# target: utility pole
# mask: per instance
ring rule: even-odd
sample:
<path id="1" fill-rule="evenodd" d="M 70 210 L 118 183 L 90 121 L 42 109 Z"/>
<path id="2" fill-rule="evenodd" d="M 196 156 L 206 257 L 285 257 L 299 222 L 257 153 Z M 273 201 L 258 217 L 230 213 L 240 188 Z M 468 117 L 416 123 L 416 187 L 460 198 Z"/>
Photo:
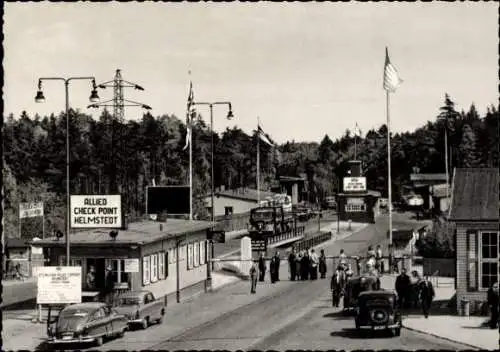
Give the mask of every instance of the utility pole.
<path id="1" fill-rule="evenodd" d="M 121 189 L 117 181 L 117 175 L 116 164 L 119 164 L 115 159 L 115 124 L 118 123 L 120 127 L 124 122 L 124 116 L 125 106 L 139 106 L 146 110 L 151 110 L 151 107 L 142 103 L 131 101 L 124 99 L 123 89 L 127 87 L 131 87 L 137 90 L 144 91 L 143 87 L 137 84 L 123 80 L 120 69 L 117 69 L 113 80 L 102 83 L 98 85 L 98 88 L 104 89 L 108 87 L 113 87 L 113 99 L 96 104 L 89 105 L 89 107 L 97 108 L 100 107 L 113 107 L 113 115 L 111 123 L 111 137 L 110 148 L 111 154 L 110 163 L 111 169 L 109 175 L 110 179 L 109 180 L 110 184 L 109 191 L 111 194 L 120 193 Z M 119 134 L 118 138 L 120 142 L 120 148 L 123 149 L 123 139 Z M 121 132 L 121 126 L 119 130 Z"/>

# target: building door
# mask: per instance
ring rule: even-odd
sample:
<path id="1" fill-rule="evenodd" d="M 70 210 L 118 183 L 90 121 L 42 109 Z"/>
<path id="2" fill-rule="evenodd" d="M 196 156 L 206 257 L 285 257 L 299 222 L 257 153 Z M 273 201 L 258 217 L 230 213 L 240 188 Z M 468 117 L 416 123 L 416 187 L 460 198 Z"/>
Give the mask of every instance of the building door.
<path id="1" fill-rule="evenodd" d="M 96 281 L 96 289 L 100 290 L 104 288 L 105 286 L 105 260 L 104 258 L 100 258 L 98 259 L 93 259 L 96 272 L 95 283 Z M 89 258 L 88 261 L 90 260 Z"/>

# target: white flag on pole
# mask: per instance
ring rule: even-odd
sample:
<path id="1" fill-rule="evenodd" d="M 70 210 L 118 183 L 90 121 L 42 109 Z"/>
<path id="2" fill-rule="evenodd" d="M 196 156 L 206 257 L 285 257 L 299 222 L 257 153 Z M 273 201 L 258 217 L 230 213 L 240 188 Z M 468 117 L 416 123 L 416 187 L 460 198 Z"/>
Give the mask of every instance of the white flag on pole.
<path id="1" fill-rule="evenodd" d="M 274 146 L 274 145 L 268 138 L 265 134 L 259 124 L 258 126 L 258 131 L 257 129 L 258 136 L 260 139 L 261 140 L 270 146 Z"/>
<path id="2" fill-rule="evenodd" d="M 386 55 L 384 68 L 384 72 L 383 87 L 386 91 L 391 92 L 395 92 L 398 87 L 403 81 L 400 77 L 398 71 L 390 61 L 387 46 L 386 48 Z"/>

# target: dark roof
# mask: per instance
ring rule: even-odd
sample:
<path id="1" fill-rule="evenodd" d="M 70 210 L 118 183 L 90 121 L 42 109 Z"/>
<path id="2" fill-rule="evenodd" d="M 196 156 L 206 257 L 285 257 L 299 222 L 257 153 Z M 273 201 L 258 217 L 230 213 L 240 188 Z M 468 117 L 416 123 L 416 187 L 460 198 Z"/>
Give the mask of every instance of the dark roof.
<path id="1" fill-rule="evenodd" d="M 337 195 L 344 196 L 367 196 L 367 195 L 380 198 L 381 196 L 381 192 L 374 190 L 368 190 L 364 192 L 363 192 L 345 193 L 340 193 Z"/>
<path id="2" fill-rule="evenodd" d="M 284 176 L 279 176 L 279 182 L 305 182 L 306 179 L 302 177 Z"/>
<path id="3" fill-rule="evenodd" d="M 257 189 L 241 188 L 231 190 L 233 189 L 227 189 L 223 191 L 216 192 L 214 196 L 220 197 L 224 197 L 249 201 L 256 202 L 258 201 Z M 260 190 L 260 200 L 264 200 L 267 197 L 277 195 L 277 193 L 269 192 Z"/>
<path id="4" fill-rule="evenodd" d="M 5 243 L 6 248 L 25 248 L 29 247 L 29 239 L 13 238 L 7 238 L 6 241 L 6 245 Z"/>
<path id="5" fill-rule="evenodd" d="M 458 168 L 455 172 L 452 188 L 452 203 L 450 213 L 450 221 L 473 221 L 484 220 L 499 221 L 499 170 L 495 168 Z"/>
<path id="6" fill-rule="evenodd" d="M 139 245 L 170 238 L 207 229 L 213 226 L 211 222 L 204 221 L 173 219 L 168 218 L 166 222 L 145 221 L 138 223 L 130 223 L 127 230 L 119 230 L 119 234 L 114 241 L 109 235 L 110 229 L 92 229 L 76 233 L 71 236 L 70 241 L 71 245 L 97 245 L 101 246 L 110 245 Z M 36 241 L 36 246 L 61 246 L 66 244 L 64 238 L 58 240 L 54 237 Z M 164 227 L 160 231 L 160 224 Z"/>
<path id="7" fill-rule="evenodd" d="M 413 181 L 441 181 L 446 182 L 446 174 L 437 173 L 433 174 L 410 174 L 410 180 Z"/>

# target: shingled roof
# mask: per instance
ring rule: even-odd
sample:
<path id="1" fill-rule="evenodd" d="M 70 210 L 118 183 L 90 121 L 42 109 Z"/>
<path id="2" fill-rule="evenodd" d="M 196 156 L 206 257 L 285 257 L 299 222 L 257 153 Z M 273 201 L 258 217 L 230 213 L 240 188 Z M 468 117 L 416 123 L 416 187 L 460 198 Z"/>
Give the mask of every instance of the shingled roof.
<path id="1" fill-rule="evenodd" d="M 452 188 L 452 203 L 449 220 L 454 221 L 479 221 L 483 220 L 492 221 L 499 221 L 499 170 L 495 168 L 458 168 L 455 173 Z"/>

